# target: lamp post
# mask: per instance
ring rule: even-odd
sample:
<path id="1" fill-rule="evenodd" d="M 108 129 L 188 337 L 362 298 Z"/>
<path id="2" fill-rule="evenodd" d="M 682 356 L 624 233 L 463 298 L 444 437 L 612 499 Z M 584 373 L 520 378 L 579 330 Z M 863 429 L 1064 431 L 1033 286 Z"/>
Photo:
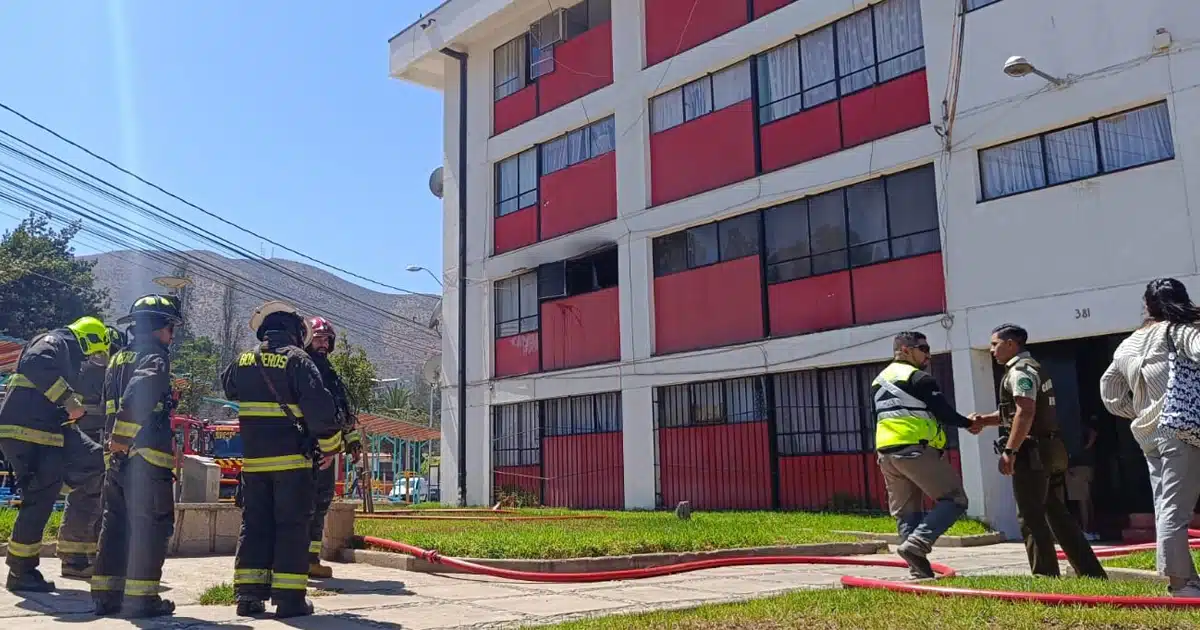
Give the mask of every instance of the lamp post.
<path id="1" fill-rule="evenodd" d="M 1065 80 L 1046 73 L 1038 69 L 1036 66 L 1023 56 L 1013 56 L 1008 58 L 1003 67 L 1003 71 L 1010 77 L 1018 78 L 1033 74 L 1056 86 L 1061 86 L 1066 84 Z"/>
<path id="2" fill-rule="evenodd" d="M 412 272 L 418 272 L 423 271 L 430 275 L 438 285 L 444 289 L 444 284 L 432 271 L 425 267 L 416 265 L 408 265 L 406 268 L 407 271 Z"/>

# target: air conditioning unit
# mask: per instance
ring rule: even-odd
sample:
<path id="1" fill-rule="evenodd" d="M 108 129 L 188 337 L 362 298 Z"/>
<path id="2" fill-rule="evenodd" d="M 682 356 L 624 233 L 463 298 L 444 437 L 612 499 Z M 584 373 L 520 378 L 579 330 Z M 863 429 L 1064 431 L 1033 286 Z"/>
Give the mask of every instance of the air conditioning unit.
<path id="1" fill-rule="evenodd" d="M 530 26 L 530 33 L 532 48 L 546 49 L 565 40 L 567 31 L 566 26 L 566 9 L 556 9 Z"/>

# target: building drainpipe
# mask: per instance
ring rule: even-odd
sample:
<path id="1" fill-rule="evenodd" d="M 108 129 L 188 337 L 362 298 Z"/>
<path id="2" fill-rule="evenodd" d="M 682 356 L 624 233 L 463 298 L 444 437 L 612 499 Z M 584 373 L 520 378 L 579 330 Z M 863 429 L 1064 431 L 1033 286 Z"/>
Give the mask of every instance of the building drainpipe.
<path id="1" fill-rule="evenodd" d="M 458 431 L 458 505 L 467 506 L 467 452 L 466 429 L 467 398 L 466 389 L 467 380 L 466 357 L 466 302 L 467 284 L 466 280 L 467 258 L 467 120 L 468 54 L 448 48 L 442 48 L 441 53 L 458 61 L 460 88 L 459 108 L 458 200 L 458 323 L 458 389 L 457 393 L 459 414 Z"/>

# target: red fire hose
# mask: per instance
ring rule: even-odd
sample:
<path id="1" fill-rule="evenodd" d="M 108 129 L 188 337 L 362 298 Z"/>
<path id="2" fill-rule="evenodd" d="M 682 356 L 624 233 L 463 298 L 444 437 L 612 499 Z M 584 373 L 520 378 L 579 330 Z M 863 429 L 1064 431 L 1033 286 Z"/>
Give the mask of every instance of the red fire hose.
<path id="1" fill-rule="evenodd" d="M 369 536 L 359 538 L 365 544 L 409 555 L 431 563 L 440 564 L 474 574 L 529 582 L 582 583 L 641 579 L 723 567 L 766 565 L 827 565 L 907 568 L 907 563 L 897 558 L 826 556 L 776 556 L 736 557 L 694 561 L 649 568 L 577 573 L 556 573 L 512 570 L 487 566 L 395 541 Z M 1002 601 L 1060 606 L 1107 606 L 1127 608 L 1200 608 L 1200 599 L 1160 597 L 1112 596 L 1091 596 L 990 590 L 945 587 L 926 584 L 898 582 L 874 578 L 843 576 L 840 583 L 847 588 L 879 589 L 902 593 L 994 599 Z M 1096 557 L 1107 558 L 1156 548 L 1154 543 L 1096 549 Z M 930 563 L 938 577 L 955 577 L 954 568 L 938 563 Z M 1189 530 L 1191 548 L 1200 548 L 1200 530 Z M 1059 559 L 1066 557 L 1060 551 Z"/>

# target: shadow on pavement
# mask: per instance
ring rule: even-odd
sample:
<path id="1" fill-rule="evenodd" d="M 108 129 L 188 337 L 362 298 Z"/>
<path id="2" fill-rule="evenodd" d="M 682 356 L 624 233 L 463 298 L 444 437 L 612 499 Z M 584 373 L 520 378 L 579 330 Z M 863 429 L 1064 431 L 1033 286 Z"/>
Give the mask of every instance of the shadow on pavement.
<path id="1" fill-rule="evenodd" d="M 217 625 L 214 621 L 197 619 L 180 615 L 175 615 L 145 619 L 132 619 L 122 616 L 107 618 L 96 617 L 93 613 L 93 604 L 89 590 L 65 588 L 60 587 L 56 593 L 33 593 L 17 592 L 11 593 L 21 599 L 15 607 L 37 613 L 64 623 L 90 623 L 105 619 L 122 619 L 139 628 L 174 627 L 196 626 L 201 627 Z M 252 630 L 251 626 L 223 622 L 219 624 L 222 629 L 237 630 Z"/>
<path id="2" fill-rule="evenodd" d="M 309 579 L 309 585 L 313 588 L 338 594 L 375 594 L 409 596 L 416 594 L 408 590 L 404 582 L 387 580 L 367 580 L 340 578 L 330 578 L 326 579 Z"/>
<path id="3" fill-rule="evenodd" d="M 357 628 L 375 628 L 403 630 L 405 626 L 391 622 L 377 620 L 361 615 L 349 612 L 341 612 L 333 614 L 327 613 L 311 616 L 277 620 L 277 623 L 302 630 L 337 630 Z M 227 626 L 221 625 L 222 630 Z"/>

